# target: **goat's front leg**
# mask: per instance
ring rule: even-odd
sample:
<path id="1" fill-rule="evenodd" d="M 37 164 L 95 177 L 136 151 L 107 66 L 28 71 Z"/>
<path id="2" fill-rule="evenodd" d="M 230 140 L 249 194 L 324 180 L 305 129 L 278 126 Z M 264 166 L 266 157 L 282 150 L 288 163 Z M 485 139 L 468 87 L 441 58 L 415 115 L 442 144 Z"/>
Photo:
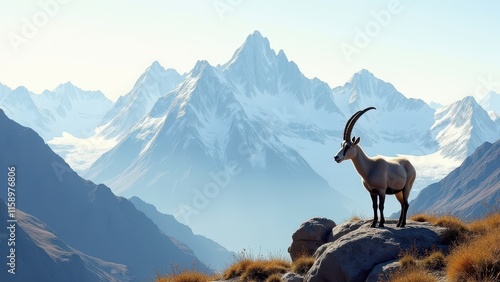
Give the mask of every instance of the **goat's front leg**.
<path id="1" fill-rule="evenodd" d="M 374 211 L 374 216 L 373 221 L 371 227 L 376 227 L 377 221 L 378 221 L 377 210 L 378 207 L 377 202 L 377 194 L 369 194 L 371 195 L 373 211 Z"/>

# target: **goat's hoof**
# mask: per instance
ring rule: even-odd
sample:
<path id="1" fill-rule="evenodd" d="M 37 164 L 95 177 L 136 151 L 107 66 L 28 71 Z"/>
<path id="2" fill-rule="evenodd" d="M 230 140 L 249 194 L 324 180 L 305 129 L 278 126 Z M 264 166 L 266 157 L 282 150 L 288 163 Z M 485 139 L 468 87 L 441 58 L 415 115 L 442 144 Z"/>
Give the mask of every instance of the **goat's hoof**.
<path id="1" fill-rule="evenodd" d="M 384 223 L 380 223 L 379 226 L 380 228 L 384 228 L 385 227 Z"/>
<path id="2" fill-rule="evenodd" d="M 376 228 L 376 223 L 374 223 L 369 227 L 373 228 Z"/>

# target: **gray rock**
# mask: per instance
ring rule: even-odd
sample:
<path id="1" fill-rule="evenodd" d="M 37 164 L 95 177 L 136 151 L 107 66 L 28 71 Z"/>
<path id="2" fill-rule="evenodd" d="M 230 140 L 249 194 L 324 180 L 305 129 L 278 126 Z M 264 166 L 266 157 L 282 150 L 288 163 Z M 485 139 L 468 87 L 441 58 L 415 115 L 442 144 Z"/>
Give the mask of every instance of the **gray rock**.
<path id="1" fill-rule="evenodd" d="M 395 260 L 402 251 L 412 248 L 423 251 L 434 247 L 439 247 L 441 237 L 445 233 L 446 228 L 430 225 L 432 224 L 409 221 L 406 228 L 395 228 L 396 220 L 386 220 L 386 228 L 370 228 L 371 220 L 363 220 L 354 222 L 350 221 L 335 227 L 332 233 L 335 241 L 323 245 L 315 252 L 316 261 L 304 278 L 307 281 L 365 281 L 377 265 Z"/>
<path id="2" fill-rule="evenodd" d="M 372 282 L 385 281 L 389 274 L 395 272 L 400 266 L 400 264 L 397 260 L 393 260 L 388 262 L 382 263 L 375 266 L 368 276 L 368 277 L 365 282 Z"/>
<path id="3" fill-rule="evenodd" d="M 312 218 L 301 225 L 298 229 L 292 236 L 293 241 L 291 245 L 288 250 L 293 262 L 302 255 L 313 255 L 318 248 L 319 247 L 327 242 L 328 237 L 329 238 L 333 228 L 336 226 L 335 222 L 329 219 L 323 218 Z"/>

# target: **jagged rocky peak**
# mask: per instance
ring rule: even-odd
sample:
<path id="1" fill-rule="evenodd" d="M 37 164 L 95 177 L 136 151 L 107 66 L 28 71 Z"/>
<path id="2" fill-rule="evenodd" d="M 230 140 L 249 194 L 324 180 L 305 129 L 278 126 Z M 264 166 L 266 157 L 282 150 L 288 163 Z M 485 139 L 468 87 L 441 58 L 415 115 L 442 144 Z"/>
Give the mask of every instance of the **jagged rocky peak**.
<path id="1" fill-rule="evenodd" d="M 350 81 L 353 82 L 360 80 L 362 80 L 364 81 L 368 79 L 374 79 L 378 80 L 380 79 L 376 78 L 374 74 L 366 69 L 361 69 L 361 70 L 355 73 L 352 77 Z"/>
<path id="2" fill-rule="evenodd" d="M 235 52 L 230 60 L 222 66 L 222 71 L 235 81 L 246 83 L 248 85 L 254 85 L 257 89 L 264 90 L 271 84 L 279 80 L 281 73 L 286 72 L 290 73 L 289 70 L 294 69 L 299 70 L 293 62 L 289 62 L 282 50 L 278 54 L 271 48 L 269 40 L 261 35 L 257 30 L 253 34 L 249 35 L 245 41 Z"/>
<path id="3" fill-rule="evenodd" d="M 225 66 L 226 68 L 230 66 L 237 60 L 243 60 L 247 62 L 262 59 L 260 58 L 266 57 L 270 58 L 276 56 L 275 52 L 271 49 L 269 40 L 261 35 L 259 31 L 256 31 L 247 37 L 244 43 L 236 50 L 231 59 Z"/>
<path id="4" fill-rule="evenodd" d="M 153 76 L 161 76 L 166 74 L 176 76 L 180 76 L 177 71 L 171 68 L 165 68 L 156 60 L 145 70 L 145 74 L 147 74 Z"/>

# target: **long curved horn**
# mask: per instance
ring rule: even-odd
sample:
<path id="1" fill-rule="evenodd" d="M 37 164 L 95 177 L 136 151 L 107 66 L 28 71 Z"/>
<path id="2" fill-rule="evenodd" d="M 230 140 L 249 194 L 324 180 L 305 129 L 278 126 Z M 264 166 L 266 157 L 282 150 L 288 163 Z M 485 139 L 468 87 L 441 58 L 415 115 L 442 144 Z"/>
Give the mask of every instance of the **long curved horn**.
<path id="1" fill-rule="evenodd" d="M 347 133 L 348 133 L 349 129 L 349 125 L 351 122 L 361 111 L 357 111 L 356 113 L 352 115 L 348 121 L 346 123 L 344 131 L 344 135 L 343 136 L 344 140 L 349 140 L 350 138 Z"/>
<path id="2" fill-rule="evenodd" d="M 356 112 L 348 121 L 345 128 L 344 133 L 344 140 L 345 140 L 349 141 L 351 137 L 351 133 L 356 122 L 364 113 L 370 110 L 375 109 L 377 109 L 374 107 L 369 107 L 361 111 Z"/>

